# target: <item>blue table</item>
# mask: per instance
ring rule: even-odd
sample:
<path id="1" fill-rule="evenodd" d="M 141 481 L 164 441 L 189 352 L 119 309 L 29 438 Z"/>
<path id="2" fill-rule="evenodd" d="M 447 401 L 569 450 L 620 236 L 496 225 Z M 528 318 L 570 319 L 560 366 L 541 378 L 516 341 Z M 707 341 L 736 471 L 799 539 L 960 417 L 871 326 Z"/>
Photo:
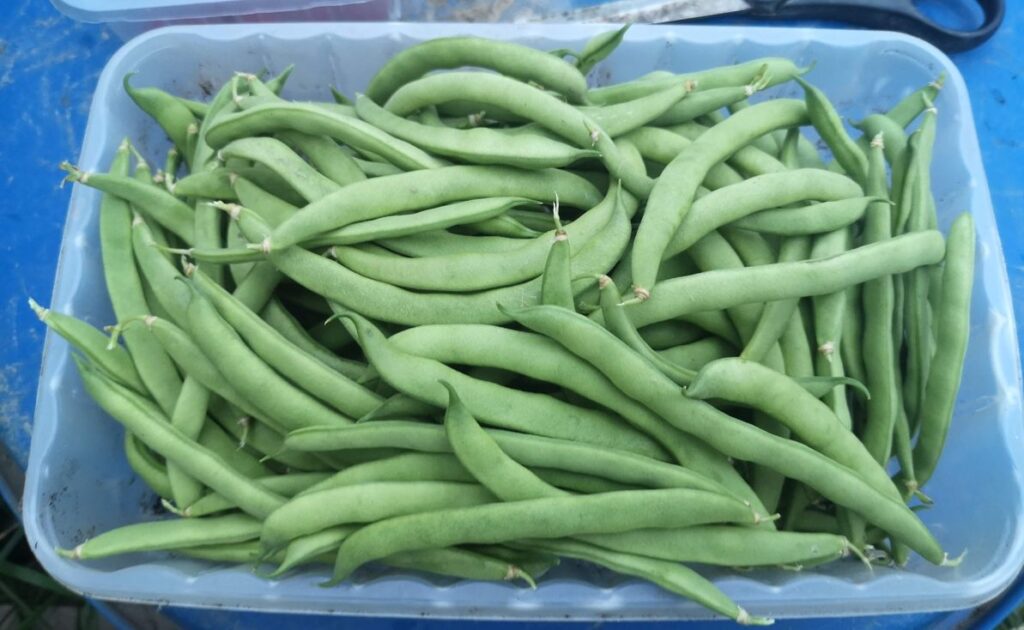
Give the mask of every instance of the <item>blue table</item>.
<path id="1" fill-rule="evenodd" d="M 59 15 L 46 0 L 8 0 L 0 3 L 0 184 L 4 193 L 0 205 L 0 270 L 4 271 L 0 299 L 0 439 L 23 469 L 27 460 L 44 330 L 25 303 L 30 296 L 49 303 L 70 190 L 60 188 L 59 161 L 77 158 L 95 83 L 105 63 L 121 44 L 110 31 L 100 26 L 75 23 Z M 1024 11 L 1014 5 L 997 36 L 976 50 L 953 55 L 970 88 L 983 154 L 1008 265 L 1018 329 L 1024 331 L 1024 184 L 1020 178 L 1024 143 L 1024 118 L 1018 115 L 1024 99 Z M 185 627 L 199 629 L 262 628 L 357 627 L 368 630 L 444 628 L 447 622 L 412 620 L 321 618 L 165 608 L 164 613 Z M 782 622 L 776 628 L 877 628 L 894 629 L 933 627 L 993 626 L 1024 597 L 1024 581 L 1018 581 L 1002 599 L 982 610 L 938 614 Z M 551 630 L 579 628 L 582 624 L 516 624 L 516 629 L 535 627 Z M 12 506 L 18 498 L 7 484 L 0 484 L 0 492 Z M 646 628 L 651 624 L 614 624 L 620 630 Z M 474 627 L 498 627 L 498 623 L 475 623 Z"/>

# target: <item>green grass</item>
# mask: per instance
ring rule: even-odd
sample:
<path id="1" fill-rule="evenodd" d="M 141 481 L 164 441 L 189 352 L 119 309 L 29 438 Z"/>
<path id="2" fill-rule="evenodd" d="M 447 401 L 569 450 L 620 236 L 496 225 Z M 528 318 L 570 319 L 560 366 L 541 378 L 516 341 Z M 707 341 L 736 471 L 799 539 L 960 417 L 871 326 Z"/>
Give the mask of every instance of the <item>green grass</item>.
<path id="1" fill-rule="evenodd" d="M 97 627 L 95 610 L 80 597 L 67 590 L 42 570 L 26 542 L 23 528 L 13 513 L 4 505 L 0 512 L 0 630 L 47 628 L 58 630 L 47 618 L 48 614 L 57 608 L 69 608 L 75 611 L 76 627 L 80 630 L 92 629 Z"/>

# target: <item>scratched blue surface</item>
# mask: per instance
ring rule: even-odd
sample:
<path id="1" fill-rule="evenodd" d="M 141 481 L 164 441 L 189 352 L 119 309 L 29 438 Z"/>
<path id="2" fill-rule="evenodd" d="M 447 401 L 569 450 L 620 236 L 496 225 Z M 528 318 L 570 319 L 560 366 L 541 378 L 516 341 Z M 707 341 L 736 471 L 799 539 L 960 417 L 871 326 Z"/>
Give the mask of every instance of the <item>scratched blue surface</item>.
<path id="1" fill-rule="evenodd" d="M 59 15 L 46 0 L 0 0 L 0 191 L 0 389 L 0 437 L 23 467 L 27 458 L 43 335 L 43 330 L 25 303 L 30 295 L 47 304 L 49 300 L 70 191 L 60 187 L 59 161 L 76 158 L 96 78 L 120 43 L 107 28 L 75 23 Z M 1024 97 L 1024 10 L 1012 0 L 1005 24 L 992 40 L 975 50 L 953 56 L 970 88 L 986 168 L 1007 260 L 1018 329 L 1024 331 L 1024 126 L 1024 116 L 1019 116 Z M 355 628 L 370 630 L 438 630 L 451 624 L 441 621 L 288 616 L 170 608 L 164 612 L 186 628 L 227 630 L 245 628 L 304 629 L 312 627 Z M 951 628 L 963 625 L 972 612 L 964 611 L 952 614 L 916 615 L 782 622 L 776 628 Z M 521 624 L 473 623 L 473 628 L 562 630 L 603 624 Z M 997 604 L 987 617 L 975 616 L 974 623 L 985 628 L 997 621 L 1003 610 Z M 1008 608 L 1024 594 L 1024 584 L 1012 588 L 1004 604 Z M 615 630 L 638 630 L 654 624 L 619 623 Z M 712 624 L 686 624 L 694 628 Z"/>

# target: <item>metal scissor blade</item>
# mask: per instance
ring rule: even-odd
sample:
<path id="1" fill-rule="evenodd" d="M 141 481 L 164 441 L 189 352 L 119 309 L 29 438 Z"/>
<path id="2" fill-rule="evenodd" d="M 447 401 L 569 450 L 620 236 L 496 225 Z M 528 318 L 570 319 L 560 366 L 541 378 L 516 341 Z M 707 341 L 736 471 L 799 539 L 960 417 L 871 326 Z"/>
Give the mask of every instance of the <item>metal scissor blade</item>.
<path id="1" fill-rule="evenodd" d="M 634 0 L 616 0 L 573 12 L 568 18 L 573 21 L 604 22 L 662 23 L 694 19 L 702 17 L 732 13 L 751 10 L 750 4 L 745 0 L 662 0 L 658 2 L 638 2 Z M 557 21 L 565 21 L 566 16 L 562 15 Z"/>

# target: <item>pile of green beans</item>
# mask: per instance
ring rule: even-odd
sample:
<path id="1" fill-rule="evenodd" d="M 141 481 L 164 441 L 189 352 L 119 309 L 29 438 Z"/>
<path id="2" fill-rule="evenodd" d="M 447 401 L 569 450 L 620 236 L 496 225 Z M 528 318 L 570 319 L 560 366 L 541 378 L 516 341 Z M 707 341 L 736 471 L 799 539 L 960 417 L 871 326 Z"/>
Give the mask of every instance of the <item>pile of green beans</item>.
<path id="1" fill-rule="evenodd" d="M 617 85 L 588 90 L 586 74 L 623 41 L 625 29 L 599 35 L 581 52 L 542 52 L 511 43 L 462 36 L 420 43 L 394 56 L 352 102 L 333 89 L 336 102 L 291 102 L 280 96 L 291 69 L 269 80 L 238 73 L 205 105 L 125 81 L 126 92 L 162 128 L 174 146 L 156 175 L 126 139 L 105 174 L 64 166 L 69 180 L 103 191 L 99 220 L 106 285 L 116 318 L 107 332 L 31 303 L 41 319 L 72 344 L 85 390 L 125 429 L 125 457 L 174 517 L 120 527 L 60 550 L 77 561 L 159 549 L 216 562 L 278 565 L 271 579 L 311 563 L 334 564 L 333 584 L 370 562 L 467 579 L 534 583 L 563 556 L 645 579 L 742 623 L 769 623 L 745 611 L 685 563 L 801 568 L 850 557 L 902 566 L 912 550 L 934 564 L 955 564 L 919 518 L 952 419 L 968 338 L 975 237 L 970 214 L 962 214 L 941 234 L 930 179 L 940 80 L 854 125 L 864 136 L 852 137 L 832 104 L 789 59 L 768 58 L 683 76 L 662 72 Z M 757 91 L 788 81 L 798 81 L 806 98 L 748 101 Z M 835 159 L 825 160 L 802 133 L 810 125 Z"/>

